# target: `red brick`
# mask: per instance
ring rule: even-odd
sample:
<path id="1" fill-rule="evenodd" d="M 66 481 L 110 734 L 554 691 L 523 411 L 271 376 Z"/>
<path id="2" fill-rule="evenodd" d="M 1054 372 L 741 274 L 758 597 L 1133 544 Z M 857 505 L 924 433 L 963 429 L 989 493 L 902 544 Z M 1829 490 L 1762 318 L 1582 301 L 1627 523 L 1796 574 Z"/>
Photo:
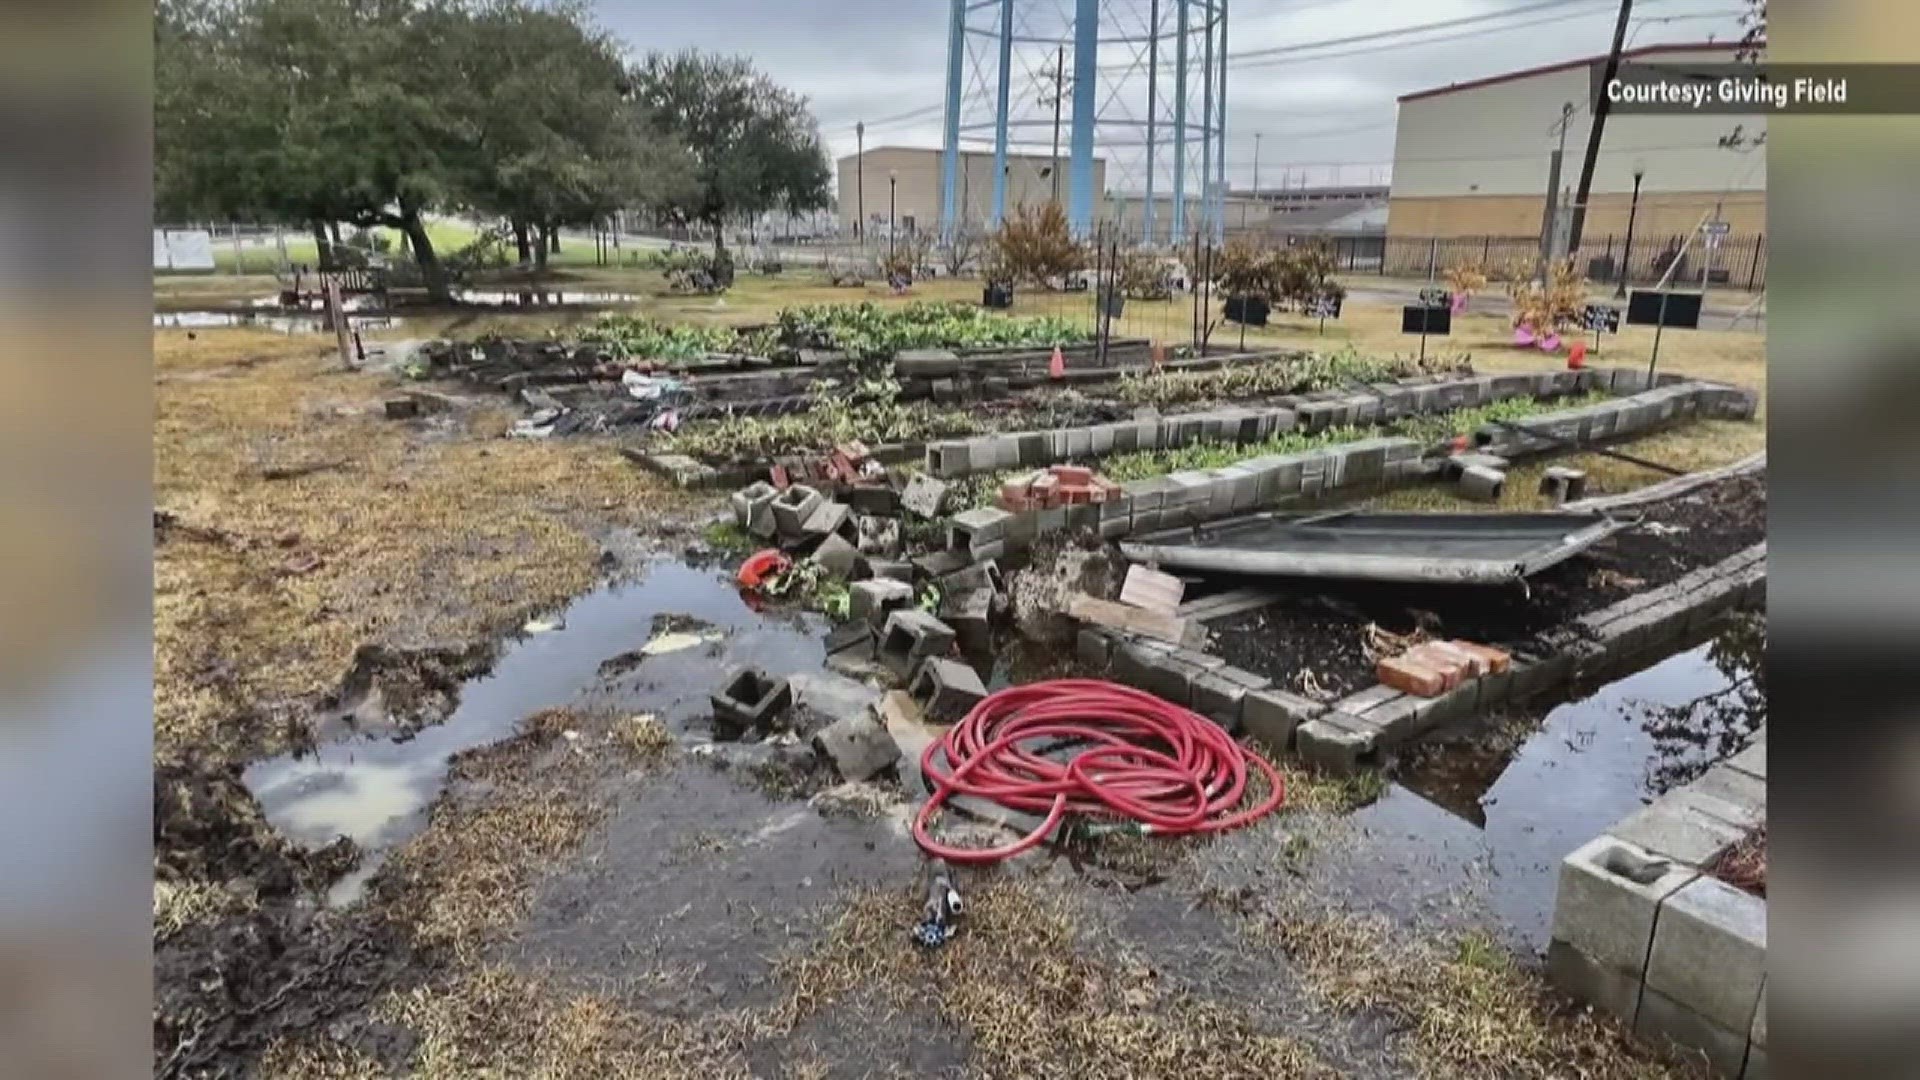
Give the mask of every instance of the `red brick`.
<path id="1" fill-rule="evenodd" d="M 1006 500 L 1017 500 L 1024 502 L 1029 498 L 1030 490 L 1028 482 L 1024 480 L 1013 480 L 1003 484 L 1001 488 L 1001 499 Z"/>
<path id="2" fill-rule="evenodd" d="M 1382 658 L 1377 665 L 1376 673 L 1380 682 L 1404 693 L 1420 697 L 1434 697 L 1447 688 L 1442 674 L 1406 655 L 1398 657 Z"/>
<path id="3" fill-rule="evenodd" d="M 1471 664 L 1463 655 L 1449 651 L 1433 649 L 1434 643 L 1428 641 L 1410 650 L 1403 656 L 1438 673 L 1447 689 L 1451 689 L 1459 685 L 1461 681 L 1469 676 Z"/>
<path id="4" fill-rule="evenodd" d="M 1066 505 L 1076 505 L 1090 503 L 1093 490 L 1087 485 L 1081 484 L 1063 484 L 1058 488 L 1058 495 L 1061 502 Z"/>
<path id="5" fill-rule="evenodd" d="M 791 483 L 788 471 L 785 465 L 775 464 L 770 468 L 770 479 L 772 484 L 776 489 L 785 490 Z"/>
<path id="6" fill-rule="evenodd" d="M 1510 669 L 1511 657 L 1508 652 L 1491 646 L 1456 639 L 1448 642 L 1453 647 L 1481 659 L 1484 670 L 1493 674 L 1500 674 Z"/>
<path id="7" fill-rule="evenodd" d="M 870 451 L 864 443 L 856 439 L 839 445 L 835 447 L 836 453 L 843 455 L 852 462 L 858 462 L 870 456 Z"/>
<path id="8" fill-rule="evenodd" d="M 1487 673 L 1490 669 L 1486 659 L 1476 654 L 1461 648 L 1449 641 L 1430 641 L 1423 646 L 1432 655 L 1444 656 L 1450 661 L 1464 665 L 1467 677 L 1478 677 Z"/>
<path id="9" fill-rule="evenodd" d="M 1051 473 L 1063 485 L 1073 485 L 1086 486 L 1091 484 L 1093 480 L 1093 474 L 1091 468 L 1082 466 L 1056 465 L 1051 468 Z"/>

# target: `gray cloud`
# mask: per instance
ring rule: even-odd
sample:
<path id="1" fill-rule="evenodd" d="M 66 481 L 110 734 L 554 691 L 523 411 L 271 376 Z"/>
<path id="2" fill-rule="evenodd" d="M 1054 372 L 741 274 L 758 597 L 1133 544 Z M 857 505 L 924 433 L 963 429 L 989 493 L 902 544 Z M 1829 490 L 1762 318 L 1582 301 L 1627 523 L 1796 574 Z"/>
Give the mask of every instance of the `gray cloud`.
<path id="1" fill-rule="evenodd" d="M 1314 182 L 1383 180 L 1392 154 L 1396 97 L 1409 92 L 1606 51 L 1616 11 L 1609 0 L 1570 0 L 1566 5 L 1515 16 L 1507 30 L 1468 26 L 1431 32 L 1457 40 L 1357 43 L 1337 51 L 1354 53 L 1306 62 L 1284 55 L 1242 61 L 1229 70 L 1229 179 L 1238 186 L 1252 180 L 1255 132 L 1259 132 L 1262 185 L 1277 184 L 1285 170 Z M 595 0 L 596 17 L 637 53 L 690 47 L 749 56 L 772 77 L 809 98 L 834 156 L 852 153 L 856 120 L 876 121 L 942 102 L 949 5 L 943 0 L 703 0 L 669 4 L 654 0 Z M 1542 0 L 1235 0 L 1229 14 L 1230 52 L 1237 54 L 1536 6 Z M 1633 44 L 1737 37 L 1736 0 L 1639 0 Z M 867 144 L 939 145 L 942 121 L 937 108 L 922 117 L 870 127 Z M 1147 0 L 1106 0 L 1117 19 L 1141 21 Z M 1015 0 L 1048 9 L 1071 9 L 1071 0 Z"/>

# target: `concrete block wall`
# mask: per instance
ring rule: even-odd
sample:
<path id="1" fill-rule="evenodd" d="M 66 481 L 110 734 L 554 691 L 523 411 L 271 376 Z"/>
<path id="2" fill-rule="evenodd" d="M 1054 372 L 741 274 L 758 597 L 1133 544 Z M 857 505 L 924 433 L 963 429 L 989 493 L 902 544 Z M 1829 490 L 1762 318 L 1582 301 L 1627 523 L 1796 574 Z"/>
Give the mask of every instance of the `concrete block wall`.
<path id="1" fill-rule="evenodd" d="M 1594 369 L 1570 374 L 1587 375 L 1593 388 L 1615 393 L 1615 398 L 1584 406 L 1526 418 L 1521 424 L 1541 435 L 1531 435 L 1499 424 L 1488 424 L 1472 433 L 1475 446 L 1497 455 L 1512 458 L 1551 451 L 1568 442 L 1581 445 L 1637 436 L 1660 428 L 1679 420 L 1694 418 L 1749 419 L 1757 412 L 1757 395 L 1745 389 L 1697 380 L 1681 380 L 1620 396 L 1621 388 L 1644 387 L 1646 373 L 1620 369 Z"/>
<path id="2" fill-rule="evenodd" d="M 1019 554 L 1048 532 L 1079 527 L 1095 528 L 1109 540 L 1162 528 L 1178 527 L 1244 514 L 1299 498 L 1333 492 L 1382 488 L 1422 471 L 1420 444 L 1408 439 L 1382 436 L 1294 454 L 1263 456 L 1216 469 L 1186 471 L 1123 483 L 1121 497 L 1100 504 L 1044 510 L 968 512 L 949 535 L 952 549 L 973 552 L 987 544 L 1001 543 L 994 558 Z M 989 443 L 991 453 L 1019 452 L 1027 443 L 1024 436 Z"/>
<path id="3" fill-rule="evenodd" d="M 1372 425 L 1407 416 L 1446 411 L 1517 397 L 1546 398 L 1580 392 L 1600 385 L 1599 372 L 1548 372 L 1545 378 L 1532 376 L 1417 377 L 1366 391 L 1329 391 L 1274 399 L 1278 403 L 1255 408 L 1231 406 L 1209 411 L 1159 416 L 1041 432 L 1014 432 L 929 443 L 926 454 L 926 471 L 940 478 L 949 479 L 1015 467 L 1034 468 L 1070 461 L 1086 462 L 1113 453 L 1180 448 L 1198 442 L 1242 444 L 1263 441 L 1290 430 L 1316 432 L 1339 427 Z"/>
<path id="4" fill-rule="evenodd" d="M 1766 901 L 1711 877 L 1710 870 L 1724 852 L 1765 819 L 1765 728 L 1747 749 L 1625 819 L 1563 859 L 1548 957 L 1549 976 L 1568 994 L 1616 1016 L 1642 1038 L 1670 1040 L 1702 1053 L 1717 1075 L 1753 1080 L 1766 1076 Z"/>
<path id="5" fill-rule="evenodd" d="M 1415 697 L 1380 683 L 1335 702 L 1326 714 L 1301 725 L 1297 736 L 1302 755 L 1333 771 L 1347 771 L 1372 764 L 1381 753 L 1416 741 L 1440 727 L 1548 693 L 1577 678 L 1585 678 L 1624 668 L 1648 652 L 1674 649 L 1706 629 L 1733 607 L 1760 602 L 1765 588 L 1765 543 L 1690 573 L 1665 586 L 1626 599 L 1578 620 L 1574 626 L 1549 639 L 1550 649 L 1543 655 L 1516 654 L 1508 671 L 1464 680 L 1455 688 L 1433 697 Z"/>

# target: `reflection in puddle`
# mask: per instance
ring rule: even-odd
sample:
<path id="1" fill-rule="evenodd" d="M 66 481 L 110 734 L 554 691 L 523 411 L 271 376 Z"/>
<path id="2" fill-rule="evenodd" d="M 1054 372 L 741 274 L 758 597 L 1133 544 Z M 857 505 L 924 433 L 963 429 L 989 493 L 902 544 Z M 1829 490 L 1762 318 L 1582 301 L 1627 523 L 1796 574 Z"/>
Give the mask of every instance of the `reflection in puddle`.
<path id="1" fill-rule="evenodd" d="M 1411 755 L 1402 770 L 1390 807 L 1358 811 L 1357 822 L 1392 810 L 1392 828 L 1416 837 L 1458 840 L 1461 821 L 1478 828 L 1486 867 L 1496 883 L 1490 898 L 1492 910 L 1536 948 L 1545 948 L 1554 903 L 1560 859 L 1665 789 L 1671 777 L 1697 771 L 1726 752 L 1720 740 L 1675 739 L 1670 732 L 1672 720 L 1662 709 L 1711 695 L 1733 684 L 1702 645 L 1600 688 L 1589 696 L 1554 708 L 1534 727 L 1521 722 L 1487 732 L 1476 744 L 1435 745 Z"/>
<path id="2" fill-rule="evenodd" d="M 823 659 L 822 634 L 808 623 L 764 620 L 747 607 L 725 574 L 660 562 L 636 583 L 605 587 L 567 607 L 560 628 L 523 638 L 509 646 L 491 672 L 463 684 L 454 714 L 404 741 L 362 737 L 328 745 L 305 757 L 283 756 L 249 766 L 245 778 L 271 823 L 297 842 L 317 846 L 347 835 L 366 852 L 362 871 L 377 865 L 377 854 L 416 833 L 425 824 L 425 810 L 440 791 L 453 755 L 509 737 L 527 715 L 575 701 L 598 684 L 602 661 L 639 648 L 654 637 L 655 615 L 692 616 L 714 626 L 723 637 L 700 646 L 647 657 L 608 704 L 654 713 L 679 726 L 707 713 L 707 696 L 727 664 L 754 663 L 777 675 L 819 668 Z M 364 875 L 337 900 L 350 900 Z"/>
<path id="3" fill-rule="evenodd" d="M 326 332 L 323 318 L 315 314 L 282 314 L 263 311 L 205 311 L 155 312 L 152 323 L 154 329 L 194 329 L 253 328 L 270 330 L 286 334 Z M 349 318 L 349 327 L 360 330 L 389 329 L 402 325 L 403 319 L 388 315 L 360 315 Z"/>
<path id="4" fill-rule="evenodd" d="M 491 290 L 461 289 L 454 292 L 455 299 L 460 303 L 513 308 L 550 308 L 557 307 L 637 303 L 642 297 L 626 293 L 547 290 Z"/>

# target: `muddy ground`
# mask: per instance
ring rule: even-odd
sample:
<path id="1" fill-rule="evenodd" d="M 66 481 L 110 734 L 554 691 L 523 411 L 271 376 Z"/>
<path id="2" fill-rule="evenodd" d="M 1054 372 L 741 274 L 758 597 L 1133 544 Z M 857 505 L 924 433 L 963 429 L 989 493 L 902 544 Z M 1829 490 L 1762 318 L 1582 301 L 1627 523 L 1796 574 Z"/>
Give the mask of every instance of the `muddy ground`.
<path id="1" fill-rule="evenodd" d="M 557 613 L 562 626 L 509 643 L 495 672 L 536 671 L 604 652 L 571 691 L 558 684 L 500 739 L 454 755 L 417 831 L 359 852 L 346 843 L 295 845 L 279 838 L 236 775 L 224 776 L 222 807 L 172 806 L 205 777 L 167 786 L 167 822 L 232 822 L 226 835 L 169 835 L 169 850 L 208 852 L 208 864 L 178 866 L 180 877 L 225 879 L 223 907 L 157 942 L 156 1062 L 161 1075 L 470 1075 L 1037 1076 L 1068 1070 L 1094 1076 L 1644 1075 L 1672 1066 L 1556 999 L 1495 926 L 1488 879 L 1459 848 L 1395 842 L 1404 794 L 1359 811 L 1381 787 L 1328 781 L 1287 766 L 1290 808 L 1256 828 L 1211 841 L 1134 841 L 1044 852 L 1003 868 L 960 875 L 970 906 L 959 939 L 931 954 L 908 941 L 928 872 L 906 833 L 907 793 L 892 775 L 865 785 L 791 785 L 711 743 L 704 696 L 717 672 L 741 660 L 817 672 L 826 625 L 813 616 L 760 619 L 725 606 L 726 570 L 665 560 L 642 565 L 637 582 L 595 595 L 627 600 L 619 626 L 601 623 L 592 597 Z M 327 893 L 372 855 L 376 867 L 357 900 L 328 907 Z M 672 634 L 708 635 L 719 639 L 653 655 L 631 646 Z M 466 685 L 475 702 L 506 691 L 484 680 Z M 689 618 L 646 610 L 671 601 L 700 611 Z"/>
<path id="2" fill-rule="evenodd" d="M 249 341 L 224 354 L 201 346 L 161 360 L 156 577 L 159 706 L 156 725 L 155 1070 L 159 1076 L 1325 1076 L 1652 1076 L 1689 1067 L 1594 1020 L 1545 989 L 1531 954 L 1503 929 L 1468 834 L 1404 843 L 1415 797 L 1379 782 L 1318 778 L 1284 761 L 1289 806 L 1257 827 L 1209 841 L 1114 840 L 959 876 L 969 909 L 957 939 L 931 954 L 910 943 L 928 872 L 906 832 L 909 803 L 898 776 L 845 786 L 779 740 L 732 747 L 712 741 L 707 696 L 724 668 L 746 662 L 809 679 L 802 728 L 860 692 L 824 678 L 824 619 L 746 607 L 698 533 L 718 506 L 664 492 L 594 439 L 542 446 L 498 438 L 508 419 L 480 406 L 399 423 L 380 420 L 377 403 L 401 384 L 332 370 L 323 351 Z M 1071 669 L 1057 651 L 1023 647 L 978 661 L 996 679 Z M 698 643 L 649 654 L 647 644 L 676 633 Z M 327 466 L 274 480 L 270 469 Z"/>
<path id="3" fill-rule="evenodd" d="M 1208 623 L 1216 653 L 1232 663 L 1302 690 L 1320 689 L 1339 697 L 1375 684 L 1375 660 L 1367 648 L 1369 626 L 1402 636 L 1420 631 L 1523 651 L 1540 647 L 1540 635 L 1633 594 L 1664 585 L 1696 569 L 1720 561 L 1766 538 L 1766 482 L 1764 474 L 1724 481 L 1660 503 L 1632 509 L 1639 522 L 1578 555 L 1528 579 L 1526 591 L 1511 589 L 1347 585 L 1332 589 L 1308 584 L 1279 590 L 1281 599 L 1266 607 Z"/>

